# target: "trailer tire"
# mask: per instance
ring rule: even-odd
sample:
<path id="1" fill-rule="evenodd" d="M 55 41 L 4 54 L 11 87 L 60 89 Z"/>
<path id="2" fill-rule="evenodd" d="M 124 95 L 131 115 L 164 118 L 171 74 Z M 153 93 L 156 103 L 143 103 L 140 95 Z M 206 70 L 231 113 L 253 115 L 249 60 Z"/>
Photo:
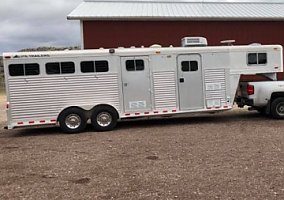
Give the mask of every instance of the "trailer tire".
<path id="1" fill-rule="evenodd" d="M 118 116 L 116 110 L 111 107 L 107 106 L 100 106 L 96 108 L 95 108 L 93 112 L 91 117 L 91 121 L 92 125 L 96 131 L 102 131 L 100 132 L 106 131 L 110 131 L 114 129 L 116 127 L 117 123 Z"/>
<path id="2" fill-rule="evenodd" d="M 63 132 L 73 134 L 75 133 L 79 133 L 85 130 L 87 123 L 87 118 L 85 114 L 84 110 L 83 110 L 79 108 L 68 108 L 61 113 L 58 119 L 60 126 Z"/>
<path id="3" fill-rule="evenodd" d="M 280 98 L 276 98 L 271 104 L 271 116 L 276 119 L 284 119 L 284 98 L 282 97 L 278 97 Z"/>

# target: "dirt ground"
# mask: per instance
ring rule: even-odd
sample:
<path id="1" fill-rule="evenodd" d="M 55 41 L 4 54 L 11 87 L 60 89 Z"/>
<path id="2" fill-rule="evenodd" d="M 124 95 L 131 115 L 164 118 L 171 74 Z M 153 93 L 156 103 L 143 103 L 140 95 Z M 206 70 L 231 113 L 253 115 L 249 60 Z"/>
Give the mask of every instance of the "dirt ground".
<path id="1" fill-rule="evenodd" d="M 262 116 L 254 112 L 232 110 L 222 114 L 193 117 L 167 118 L 144 121 L 121 122 L 115 131 L 101 133 L 93 132 L 90 126 L 86 132 L 76 135 L 62 134 L 58 127 L 5 130 L 0 129 L 0 199 L 116 199 L 123 200 L 150 199 L 226 199 L 230 200 L 247 199 L 251 200 L 270 199 L 284 199 L 284 121 L 274 120 Z M 5 126 L 4 103 L 4 97 L 1 97 L 1 126 Z"/>

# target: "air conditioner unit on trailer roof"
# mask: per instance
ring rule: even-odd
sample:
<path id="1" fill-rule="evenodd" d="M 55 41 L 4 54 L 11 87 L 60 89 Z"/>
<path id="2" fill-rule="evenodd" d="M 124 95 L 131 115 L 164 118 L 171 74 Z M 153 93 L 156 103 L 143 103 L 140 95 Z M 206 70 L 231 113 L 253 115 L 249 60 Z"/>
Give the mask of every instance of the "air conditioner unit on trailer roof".
<path id="1" fill-rule="evenodd" d="M 207 44 L 208 46 L 207 39 L 203 37 L 184 37 L 181 42 L 182 43 L 182 47 L 198 47 L 207 46 Z"/>

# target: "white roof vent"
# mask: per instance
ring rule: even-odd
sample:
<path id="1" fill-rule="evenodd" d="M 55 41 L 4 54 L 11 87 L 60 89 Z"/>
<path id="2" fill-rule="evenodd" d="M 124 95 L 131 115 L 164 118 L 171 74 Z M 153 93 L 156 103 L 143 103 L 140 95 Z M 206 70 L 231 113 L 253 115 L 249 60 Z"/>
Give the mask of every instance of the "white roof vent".
<path id="1" fill-rule="evenodd" d="M 162 46 L 158 44 L 154 44 L 149 47 L 151 48 L 162 48 Z"/>
<path id="2" fill-rule="evenodd" d="M 224 40 L 220 42 L 222 45 L 233 46 L 233 43 L 237 42 L 234 40 Z"/>
<path id="3" fill-rule="evenodd" d="M 202 37 L 184 37 L 182 40 L 182 47 L 199 47 L 206 46 L 208 45 L 207 40 L 206 38 Z"/>

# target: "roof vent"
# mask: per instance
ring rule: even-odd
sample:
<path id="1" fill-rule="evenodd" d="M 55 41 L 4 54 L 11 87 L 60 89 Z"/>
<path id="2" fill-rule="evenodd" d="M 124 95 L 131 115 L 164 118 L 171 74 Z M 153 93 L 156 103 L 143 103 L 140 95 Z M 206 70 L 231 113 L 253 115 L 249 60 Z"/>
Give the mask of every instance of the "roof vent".
<path id="1" fill-rule="evenodd" d="M 224 40 L 220 42 L 222 45 L 229 46 L 233 46 L 233 43 L 237 42 L 234 40 Z"/>
<path id="2" fill-rule="evenodd" d="M 158 44 L 154 44 L 149 47 L 151 48 L 162 48 L 162 46 Z"/>
<path id="3" fill-rule="evenodd" d="M 207 40 L 206 38 L 202 37 L 184 37 L 182 40 L 182 47 L 201 47 L 206 46 L 208 45 Z"/>

